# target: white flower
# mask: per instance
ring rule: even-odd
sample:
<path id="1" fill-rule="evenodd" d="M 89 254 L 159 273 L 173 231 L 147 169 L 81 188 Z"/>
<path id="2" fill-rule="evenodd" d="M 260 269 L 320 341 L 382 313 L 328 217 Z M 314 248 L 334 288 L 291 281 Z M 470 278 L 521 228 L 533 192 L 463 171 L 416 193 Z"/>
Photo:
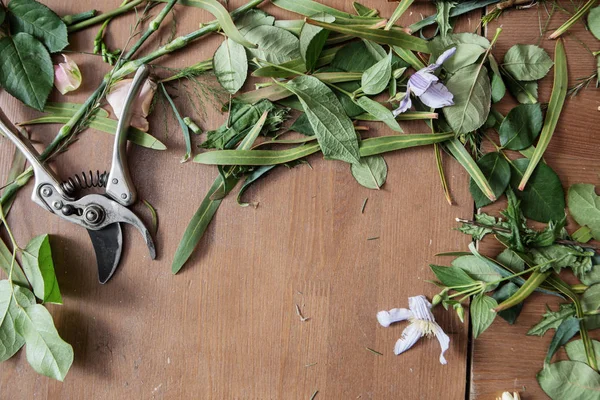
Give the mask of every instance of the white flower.
<path id="1" fill-rule="evenodd" d="M 54 84 L 61 94 L 65 94 L 68 92 L 76 90 L 81 85 L 82 79 L 81 73 L 76 63 L 70 58 L 63 54 L 64 63 L 60 63 L 54 66 L 55 75 Z"/>
<path id="2" fill-rule="evenodd" d="M 132 106 L 131 123 L 132 126 L 141 130 L 147 132 L 149 128 L 149 124 L 146 118 L 149 112 L 153 97 L 157 88 L 157 84 L 150 79 L 147 79 L 140 91 Z M 114 84 L 106 98 L 111 107 L 112 107 L 117 118 L 121 118 L 125 101 L 133 80 L 131 79 L 124 79 Z"/>
<path id="3" fill-rule="evenodd" d="M 519 400 L 521 399 L 519 393 L 517 392 L 513 392 L 512 396 L 510 392 L 503 392 L 502 396 L 496 399 L 499 400 Z"/>
<path id="4" fill-rule="evenodd" d="M 389 311 L 380 311 L 377 315 L 378 322 L 384 327 L 388 327 L 392 323 L 407 320 L 411 323 L 405 328 L 400 339 L 396 342 L 394 351 L 397 356 L 412 347 L 421 337 L 435 335 L 439 342 L 441 347 L 440 364 L 447 364 L 444 354 L 449 347 L 450 338 L 444 333 L 442 329 L 436 322 L 431 310 L 432 305 L 425 296 L 421 295 L 409 298 L 409 309 L 400 308 L 396 308 Z"/>

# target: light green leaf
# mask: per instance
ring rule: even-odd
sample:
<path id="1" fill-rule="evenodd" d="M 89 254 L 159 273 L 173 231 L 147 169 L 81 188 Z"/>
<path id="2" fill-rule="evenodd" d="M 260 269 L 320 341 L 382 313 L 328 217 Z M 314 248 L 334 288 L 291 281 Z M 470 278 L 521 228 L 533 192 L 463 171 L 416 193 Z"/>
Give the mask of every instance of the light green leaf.
<path id="1" fill-rule="evenodd" d="M 444 38 L 453 30 L 450 20 L 450 13 L 451 9 L 455 7 L 456 3 L 452 1 L 436 1 L 435 4 L 436 4 L 437 12 L 435 18 L 439 28 L 440 32 L 442 38 Z"/>
<path id="2" fill-rule="evenodd" d="M 347 13 L 312 0 L 272 0 L 272 3 L 276 6 L 281 8 L 304 16 L 309 17 L 318 13 L 325 13 L 334 16 L 337 21 L 343 21 L 344 23 L 372 25 L 383 20 L 381 18 L 357 16 Z"/>
<path id="3" fill-rule="evenodd" d="M 213 59 L 213 68 L 218 81 L 225 90 L 231 94 L 235 94 L 244 84 L 246 80 L 248 71 L 248 64 L 246 52 L 244 47 L 238 43 L 230 39 L 225 39 L 215 53 Z"/>
<path id="4" fill-rule="evenodd" d="M 506 72 L 502 73 L 502 75 L 505 79 L 504 80 L 509 91 L 515 98 L 519 103 L 524 104 L 534 104 L 538 102 L 538 83 L 535 81 L 527 82 L 523 81 L 519 81 Z"/>
<path id="5" fill-rule="evenodd" d="M 12 261 L 12 251 L 9 250 L 4 241 L 0 237 L 0 267 L 5 272 L 7 276 L 10 274 L 11 265 Z M 29 285 L 24 273 L 16 260 L 15 261 L 12 273 L 12 279 L 13 283 L 21 286 L 28 287 Z"/>
<path id="6" fill-rule="evenodd" d="M 520 81 L 532 81 L 542 79 L 549 71 L 553 64 L 551 59 L 545 50 L 535 45 L 516 44 L 510 48 L 504 57 L 502 66 L 516 79 Z"/>
<path id="7" fill-rule="evenodd" d="M 274 22 L 274 26 L 284 29 L 288 31 L 298 37 L 300 36 L 303 26 L 304 28 L 305 22 L 302 20 L 277 20 Z"/>
<path id="8" fill-rule="evenodd" d="M 3 280 L 0 280 L 0 324 L 1 326 L 5 318 L 8 314 L 10 303 L 12 299 L 12 292 L 11 283 L 7 279 Z"/>
<path id="9" fill-rule="evenodd" d="M 454 96 L 454 105 L 443 108 L 443 111 L 448 123 L 457 135 L 471 132 L 481 127 L 486 121 L 490 110 L 491 102 L 491 88 L 489 78 L 485 67 L 478 65 L 471 65 L 459 70 L 447 81 L 446 85 L 448 89 Z"/>
<path id="10" fill-rule="evenodd" d="M 19 315 L 20 309 L 16 305 L 12 297 L 10 300 L 8 312 L 0 325 L 0 362 L 8 360 L 22 348 L 25 343 L 25 341 L 21 335 L 15 330 L 15 318 Z M 8 288 L 10 295 L 10 287 L 1 289 L 3 291 Z M 32 302 L 35 303 L 35 298 Z"/>
<path id="11" fill-rule="evenodd" d="M 600 40 L 600 6 L 596 6 L 598 7 L 593 8 L 589 11 L 588 18 L 588 26 L 591 32 L 596 38 L 596 39 Z"/>
<path id="12" fill-rule="evenodd" d="M 491 83 L 491 93 L 492 101 L 495 103 L 501 100 L 505 96 L 506 92 L 506 86 L 504 82 L 500 71 L 497 62 L 491 53 L 488 57 L 490 68 L 492 72 Z"/>
<path id="13" fill-rule="evenodd" d="M 84 105 L 79 103 L 59 102 L 47 102 L 44 108 L 43 112 L 52 114 L 58 116 L 62 116 L 71 117 Z M 98 107 L 94 113 L 95 116 L 107 118 L 110 116 L 109 112 L 102 108 Z"/>
<path id="14" fill-rule="evenodd" d="M 322 50 L 329 35 L 329 31 L 319 27 L 305 23 L 300 34 L 299 42 L 301 55 L 306 67 L 308 71 L 312 71 L 315 67 Z M 321 13 L 311 17 L 314 19 L 326 22 L 332 22 L 336 19 L 333 16 Z"/>
<path id="15" fill-rule="evenodd" d="M 21 308 L 15 320 L 15 329 L 25 340 L 27 360 L 36 372 L 57 380 L 63 381 L 71 366 L 73 361 L 73 348 L 60 337 L 54 325 L 52 317 L 46 308 L 39 304 L 31 304 L 27 289 L 16 287 L 15 290 L 25 294 L 17 295 L 17 300 Z"/>
<path id="16" fill-rule="evenodd" d="M 453 287 L 471 285 L 475 285 L 476 281 L 462 269 L 457 267 L 449 267 L 433 265 L 429 265 L 438 280 L 447 287 Z"/>
<path id="17" fill-rule="evenodd" d="M 510 185 L 514 190 L 516 196 L 520 199 L 522 212 L 526 217 L 540 222 L 559 221 L 564 217 L 565 211 L 564 212 L 565 204 L 563 187 L 558 176 L 547 164 L 540 163 L 532 175 L 526 188 L 522 191 L 517 190 L 519 183 L 530 161 L 525 158 L 513 160 L 512 166 L 511 181 Z"/>
<path id="18" fill-rule="evenodd" d="M 473 33 L 463 32 L 465 33 L 452 34 L 445 37 L 437 36 L 432 39 L 430 43 L 430 47 L 433 60 L 440 56 L 444 51 L 462 44 L 475 45 L 485 50 L 489 48 L 490 44 L 489 40 L 482 36 Z"/>
<path id="19" fill-rule="evenodd" d="M 24 32 L 29 34 L 42 41 L 51 53 L 59 52 L 69 44 L 68 39 L 67 28 L 64 22 L 50 9 L 44 5 L 34 0 L 11 0 L 8 4 L 9 15 L 11 31 L 14 33 Z"/>
<path id="20" fill-rule="evenodd" d="M 582 226 L 586 226 L 590 228 L 592 234 L 595 239 L 600 239 L 600 197 L 596 194 L 594 185 L 588 184 L 573 184 L 568 191 L 568 205 L 569 213 L 578 224 Z"/>
<path id="21" fill-rule="evenodd" d="M 186 152 L 180 161 L 182 163 L 188 160 L 191 156 L 192 150 L 191 146 L 190 129 L 181 116 L 174 102 L 168 92 L 163 82 L 160 85 L 162 92 L 170 106 L 172 110 L 174 115 L 180 126 L 186 147 Z"/>
<path id="22" fill-rule="evenodd" d="M 477 164 L 488 182 L 496 198 L 500 197 L 506 189 L 510 181 L 511 173 L 510 165 L 500 153 L 496 152 L 492 152 L 485 155 L 477 160 Z M 469 188 L 472 196 L 475 202 L 476 207 L 480 208 L 486 205 L 491 204 L 491 200 L 483 193 L 475 181 L 471 179 Z"/>
<path id="23" fill-rule="evenodd" d="M 49 240 L 49 236 L 46 234 L 33 238 L 28 244 L 22 254 L 23 269 L 33 289 L 34 294 L 42 301 L 52 303 L 62 304 L 62 299 L 56 278 Z"/>
<path id="24" fill-rule="evenodd" d="M 335 159 L 352 163 L 360 163 L 360 158 L 358 140 L 351 120 L 345 113 L 339 101 L 335 95 L 326 85 L 316 78 L 311 76 L 299 76 L 288 82 L 280 84 L 296 95 L 300 101 L 315 133 L 322 151 L 325 158 Z"/>
<path id="25" fill-rule="evenodd" d="M 548 330 L 553 329 L 557 329 L 562 323 L 565 319 L 571 317 L 575 314 L 575 310 L 573 304 L 561 304 L 559 310 L 555 312 L 548 308 L 546 312 L 543 316 L 541 321 L 530 329 L 527 333 L 527 335 L 538 336 L 543 336 Z"/>
<path id="26" fill-rule="evenodd" d="M 372 56 L 374 60 L 379 61 L 387 56 L 387 54 L 384 48 L 380 45 L 379 44 L 369 40 L 363 39 L 362 41 L 364 44 L 368 53 Z"/>
<path id="27" fill-rule="evenodd" d="M 476 44 L 464 43 L 455 45 L 456 50 L 453 56 L 448 59 L 444 62 L 443 67 L 449 72 L 453 73 L 464 67 L 474 64 L 479 58 L 486 50 L 486 49 Z"/>
<path id="28" fill-rule="evenodd" d="M 54 70 L 50 56 L 44 45 L 28 33 L 16 33 L 18 34 L 0 39 L 0 55 L 0 85 L 9 93 L 27 105 L 38 110 L 42 111 L 54 83 Z"/>
<path id="29" fill-rule="evenodd" d="M 278 65 L 284 68 L 278 68 L 278 66 L 266 66 L 256 69 L 252 74 L 253 76 L 262 77 L 269 77 L 284 78 L 297 75 L 298 74 L 291 73 L 289 70 L 297 71 L 299 73 L 304 73 L 308 71 L 303 59 L 299 57 L 290 61 Z M 322 51 L 320 56 L 316 63 L 315 67 L 319 68 L 331 63 L 337 53 L 342 47 L 332 47 L 334 48 L 329 48 Z"/>
<path id="30" fill-rule="evenodd" d="M 538 382 L 544 391 L 550 398 L 555 399 L 597 400 L 600 395 L 600 375 L 586 364 L 575 361 L 561 361 L 551 364 L 546 364 L 542 370 L 538 373 L 537 378 Z"/>
<path id="31" fill-rule="evenodd" d="M 473 336 L 475 339 L 485 331 L 493 322 L 497 314 L 492 310 L 499 305 L 496 300 L 491 297 L 481 294 L 476 296 L 475 296 L 470 305 L 470 310 L 473 332 Z"/>
<path id="32" fill-rule="evenodd" d="M 249 10 L 235 21 L 235 25 L 242 35 L 244 35 L 249 31 L 254 28 L 261 25 L 268 25 L 273 26 L 275 22 L 275 18 L 263 11 L 258 9 Z"/>
<path id="33" fill-rule="evenodd" d="M 581 298 L 582 307 L 585 312 L 597 311 L 600 307 L 600 284 L 594 284 L 586 289 Z"/>
<path id="34" fill-rule="evenodd" d="M 360 163 L 351 165 L 351 173 L 358 183 L 363 186 L 370 189 L 380 189 L 386 181 L 387 175 L 387 165 L 383 157 L 378 155 L 361 158 Z"/>
<path id="35" fill-rule="evenodd" d="M 245 37 L 258 44 L 258 48 L 248 50 L 252 57 L 256 57 L 260 60 L 265 60 L 274 64 L 281 64 L 296 59 L 301 58 L 299 47 L 299 39 L 294 35 L 284 29 L 273 26 L 265 25 L 261 25 L 252 29 L 246 33 Z"/>
<path id="36" fill-rule="evenodd" d="M 391 129 L 397 132 L 404 132 L 390 110 L 386 107 L 380 103 L 365 96 L 363 96 L 355 100 L 355 103 L 372 116 L 388 125 Z"/>
<path id="37" fill-rule="evenodd" d="M 587 363 L 587 358 L 585 349 L 584 344 L 582 339 L 578 339 L 570 342 L 565 345 L 565 349 L 567 354 L 571 361 L 577 361 Z M 596 359 L 600 359 L 600 342 L 596 340 L 592 340 L 593 347 Z"/>
<path id="38" fill-rule="evenodd" d="M 593 265 L 591 270 L 587 272 L 587 273 L 580 277 L 581 282 L 586 285 L 590 286 L 600 282 L 600 265 Z"/>
<path id="39" fill-rule="evenodd" d="M 194 0 L 194 5 L 203 9 L 211 13 L 217 20 L 221 28 L 228 37 L 238 43 L 247 48 L 256 48 L 258 43 L 255 45 L 250 37 L 244 38 L 235 25 L 227 9 L 220 3 L 216 0 Z"/>
<path id="40" fill-rule="evenodd" d="M 496 197 L 486 177 L 464 146 L 458 139 L 454 138 L 446 143 L 446 147 L 452 155 L 463 167 L 467 171 L 478 187 L 487 198 L 492 201 L 496 201 Z"/>
<path id="41" fill-rule="evenodd" d="M 375 95 L 381 93 L 387 86 L 391 77 L 392 70 L 391 69 L 392 55 L 391 50 L 387 56 L 379 61 L 363 73 L 361 81 L 361 86 L 364 93 L 368 95 Z"/>
<path id="42" fill-rule="evenodd" d="M 459 268 L 468 273 L 468 275 L 472 277 L 476 280 L 483 281 L 489 283 L 495 282 L 501 278 L 500 274 L 487 263 L 476 256 L 472 255 L 457 257 L 452 263 L 453 266 Z M 499 285 L 496 283 L 489 285 L 486 289 L 487 292 L 493 290 Z"/>
<path id="43" fill-rule="evenodd" d="M 512 150 L 522 150 L 531 146 L 539 134 L 542 128 L 542 123 L 543 117 L 540 105 L 536 104 L 525 104 L 516 106 L 506 115 L 499 128 L 498 132 L 501 145 L 505 148 Z"/>
<path id="44" fill-rule="evenodd" d="M 363 5 L 358 2 L 354 1 L 353 3 L 353 7 L 358 16 L 366 16 L 377 15 L 377 11 Z"/>

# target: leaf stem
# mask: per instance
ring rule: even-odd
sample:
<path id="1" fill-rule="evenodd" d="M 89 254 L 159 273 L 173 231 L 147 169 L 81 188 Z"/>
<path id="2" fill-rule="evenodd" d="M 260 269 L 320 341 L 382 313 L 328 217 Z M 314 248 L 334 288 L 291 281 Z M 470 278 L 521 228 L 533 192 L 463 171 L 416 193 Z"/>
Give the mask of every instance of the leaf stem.
<path id="1" fill-rule="evenodd" d="M 597 0 L 588 0 L 588 2 L 584 5 L 568 20 L 550 35 L 548 39 L 555 39 L 562 35 L 568 30 L 580 19 L 596 4 Z"/>
<path id="2" fill-rule="evenodd" d="M 94 17 L 81 22 L 75 24 L 68 27 L 68 32 L 71 33 L 76 32 L 91 26 L 95 25 L 111 18 L 125 13 L 131 10 L 142 3 L 147 0 L 134 0 L 131 2 L 120 6 L 112 10 Z"/>

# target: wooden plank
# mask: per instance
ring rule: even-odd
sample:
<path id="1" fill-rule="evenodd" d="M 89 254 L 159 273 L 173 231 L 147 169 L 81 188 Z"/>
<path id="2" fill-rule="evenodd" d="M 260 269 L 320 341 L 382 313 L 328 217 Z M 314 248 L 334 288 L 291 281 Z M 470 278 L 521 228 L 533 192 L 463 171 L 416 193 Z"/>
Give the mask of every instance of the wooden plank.
<path id="1" fill-rule="evenodd" d="M 516 324 L 509 326 L 505 321 L 498 318 L 490 328 L 472 344 L 472 381 L 470 395 L 472 399 L 487 399 L 496 397 L 503 391 L 522 391 L 522 399 L 542 399 L 547 397 L 538 385 L 535 376 L 542 367 L 548 346 L 552 337 L 552 331 L 542 338 L 526 336 L 526 332 L 539 321 L 547 305 L 556 310 L 561 299 L 536 294 L 527 301 Z M 596 128 L 600 122 L 598 94 L 593 82 L 589 89 L 581 91 L 575 98 L 568 98 L 556 131 L 545 155 L 545 160 L 558 174 L 565 188 L 580 182 L 598 184 L 600 169 L 597 162 L 600 156 L 598 152 L 599 140 Z M 547 40 L 548 32 L 540 39 L 539 19 L 545 25 L 548 16 L 542 5 L 526 10 L 510 10 L 488 28 L 488 36 L 492 35 L 498 25 L 502 25 L 503 30 L 494 52 L 499 61 L 511 46 L 517 43 L 529 44 L 538 42 L 553 58 L 555 42 Z M 597 42 L 579 22 L 564 38 L 568 61 L 570 87 L 574 85 L 577 79 L 589 75 L 595 71 L 595 60 L 581 43 L 593 48 L 597 47 Z M 539 97 L 542 104 L 548 101 L 552 84 L 552 72 L 541 82 Z M 501 250 L 493 240 L 485 240 L 479 245 L 483 253 L 494 256 Z M 558 10 L 548 25 L 550 33 L 569 17 Z M 507 99 L 500 105 L 500 111 L 505 113 L 516 104 Z M 499 203 L 482 210 L 486 212 L 498 212 L 505 204 Z M 567 229 L 572 233 L 576 227 L 570 219 Z M 567 8 L 573 7 L 570 2 L 560 2 Z M 592 332 L 592 337 L 598 338 L 598 332 Z"/>

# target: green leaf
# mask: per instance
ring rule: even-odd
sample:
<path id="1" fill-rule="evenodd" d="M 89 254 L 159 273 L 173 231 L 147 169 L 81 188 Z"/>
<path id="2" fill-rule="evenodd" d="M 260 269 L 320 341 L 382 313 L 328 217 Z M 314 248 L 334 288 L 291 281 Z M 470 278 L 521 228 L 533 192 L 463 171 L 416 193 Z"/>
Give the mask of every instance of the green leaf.
<path id="1" fill-rule="evenodd" d="M 554 80 L 553 87 L 544 123 L 541 134 L 534 152 L 530 158 L 530 162 L 519 185 L 519 190 L 524 190 L 529 178 L 531 177 L 536 167 L 541 160 L 545 151 L 549 144 L 554 132 L 566 98 L 568 86 L 568 80 L 567 61 L 563 41 L 557 40 L 555 48 L 555 60 L 556 64 L 554 74 Z"/>
<path id="2" fill-rule="evenodd" d="M 451 1 L 436 1 L 435 3 L 437 10 L 436 14 L 435 19 L 438 25 L 440 32 L 442 38 L 445 38 L 451 32 L 453 28 L 450 21 L 450 12 L 456 5 L 456 3 Z"/>
<path id="3" fill-rule="evenodd" d="M 517 188 L 522 177 L 530 162 L 527 158 L 521 158 L 513 161 L 512 165 L 511 186 L 515 191 L 515 195 L 520 199 L 522 211 L 525 217 L 541 222 L 558 221 L 564 217 L 565 211 L 565 204 L 563 187 L 557 174 L 546 164 L 539 164 L 529 180 L 527 187 L 522 191 L 518 191 Z"/>
<path id="4" fill-rule="evenodd" d="M 397 132 L 404 132 L 400 126 L 394 116 L 392 112 L 386 107 L 380 103 L 365 96 L 362 96 L 355 100 L 355 103 L 359 106 L 370 115 L 383 122 L 387 125 L 393 130 Z"/>
<path id="5" fill-rule="evenodd" d="M 346 115 L 339 101 L 333 92 L 317 78 L 310 76 L 299 76 L 288 82 L 280 84 L 296 95 L 300 101 L 315 133 L 322 151 L 325 158 L 334 159 L 354 163 L 360 163 L 359 144 L 351 119 Z"/>
<path id="6" fill-rule="evenodd" d="M 515 98 L 519 103 L 524 104 L 534 104 L 538 102 L 538 83 L 534 81 L 529 82 L 519 81 L 513 78 L 510 74 L 506 73 L 501 73 L 505 80 L 506 85 L 509 91 Z"/>
<path id="7" fill-rule="evenodd" d="M 46 234 L 33 238 L 28 244 L 23 252 L 22 257 L 23 269 L 33 289 L 34 295 L 44 302 L 62 304 L 62 299 L 55 274 L 50 245 L 49 236 Z"/>
<path id="8" fill-rule="evenodd" d="M 454 138 L 446 143 L 446 146 L 451 154 L 465 169 L 485 196 L 492 201 L 496 201 L 496 197 L 487 179 L 477 164 L 473 159 L 464 146 L 458 139 Z"/>
<path id="9" fill-rule="evenodd" d="M 552 60 L 548 55 L 545 50 L 535 45 L 516 44 L 510 48 L 504 57 L 502 65 L 514 78 L 520 81 L 532 81 L 542 79 L 549 71 L 553 64 Z"/>
<path id="10" fill-rule="evenodd" d="M 488 182 L 496 198 L 500 197 L 504 192 L 510 181 L 511 173 L 509 164 L 503 156 L 498 151 L 486 154 L 477 161 L 477 164 Z M 483 194 L 479 187 L 472 178 L 470 181 L 470 191 L 475 203 L 476 207 L 480 208 L 491 203 L 488 197 Z"/>
<path id="11" fill-rule="evenodd" d="M 318 143 L 312 143 L 285 150 L 259 150 L 241 151 L 227 150 L 207 152 L 196 155 L 193 162 L 212 165 L 249 165 L 253 166 L 285 164 L 299 159 L 315 153 L 320 150 Z M 452 133 L 446 134 L 422 134 L 396 135 L 373 138 L 363 140 L 360 144 L 360 155 L 363 157 L 403 149 L 443 142 L 453 137 Z"/>
<path id="12" fill-rule="evenodd" d="M 525 104 L 516 106 L 508 113 L 502 122 L 498 131 L 501 145 L 505 148 L 512 150 L 520 150 L 525 149 L 532 145 L 542 129 L 542 121 L 543 117 L 540 105 L 538 103 L 534 104 Z"/>
<path id="13" fill-rule="evenodd" d="M 511 249 L 507 248 L 500 253 L 495 259 L 502 265 L 508 268 L 513 272 L 520 272 L 524 270 L 525 264 L 523 260 Z"/>
<path id="14" fill-rule="evenodd" d="M 463 270 L 457 267 L 449 267 L 433 265 L 429 265 L 438 280 L 447 287 L 454 287 L 470 285 L 475 285 L 477 282 Z"/>
<path id="15" fill-rule="evenodd" d="M 361 86 L 364 93 L 368 95 L 375 95 L 381 93 L 387 86 L 390 80 L 392 71 L 391 69 L 392 55 L 391 50 L 387 56 L 379 61 L 363 73 L 361 81 Z"/>
<path id="16" fill-rule="evenodd" d="M 561 361 L 547 365 L 538 373 L 537 380 L 541 387 L 548 396 L 553 399 L 567 399 L 590 400 L 596 400 L 600 395 L 600 375 L 586 364 L 575 361 Z"/>
<path id="17" fill-rule="evenodd" d="M 252 43 L 252 39 L 249 37 L 244 38 L 235 25 L 227 9 L 216 0 L 195 0 L 194 5 L 203 9 L 211 13 L 217 20 L 224 33 L 231 39 L 247 48 L 256 48 L 257 44 Z"/>
<path id="18" fill-rule="evenodd" d="M 15 326 L 16 330 L 25 340 L 27 360 L 34 370 L 38 373 L 60 381 L 63 381 L 73 362 L 73 348 L 60 337 L 54 325 L 52 317 L 46 308 L 39 304 L 31 304 L 27 289 L 16 287 L 15 290 L 24 293 L 16 297 L 20 307 L 20 311 L 15 320 Z M 25 297 L 29 300 L 24 301 Z"/>
<path id="19" fill-rule="evenodd" d="M 319 27 L 305 23 L 301 31 L 299 41 L 301 56 L 305 63 L 306 69 L 311 72 L 315 67 L 322 50 L 329 35 L 329 31 Z M 330 15 L 320 13 L 311 17 L 325 22 L 332 22 L 336 19 Z"/>
<path id="20" fill-rule="evenodd" d="M 371 14 L 377 15 L 376 10 L 370 8 L 363 5 L 358 2 L 354 1 L 356 2 L 353 2 L 353 7 L 356 13 L 360 16 L 368 16 L 373 15 Z"/>
<path id="21" fill-rule="evenodd" d="M 272 0 L 272 3 L 276 6 L 289 11 L 309 17 L 318 13 L 325 13 L 334 16 L 337 21 L 344 21 L 345 23 L 360 24 L 365 24 L 370 25 L 383 20 L 381 18 L 365 17 L 353 15 L 311 0 Z"/>
<path id="22" fill-rule="evenodd" d="M 519 287 L 512 282 L 507 282 L 492 294 L 492 298 L 498 303 L 501 303 L 506 300 L 512 296 L 518 291 Z M 523 302 L 517 305 L 505 310 L 498 312 L 498 315 L 507 321 L 511 325 L 515 323 L 523 307 Z"/>
<path id="23" fill-rule="evenodd" d="M 492 310 L 499 305 L 494 298 L 481 294 L 476 296 L 475 296 L 471 303 L 470 308 L 471 321 L 472 321 L 473 336 L 475 339 L 485 331 L 493 322 L 497 314 Z"/>
<path id="24" fill-rule="evenodd" d="M 585 312 L 597 311 L 600 307 L 600 284 L 594 284 L 587 288 L 583 294 L 581 298 L 582 307 Z"/>
<path id="25" fill-rule="evenodd" d="M 586 363 L 588 362 L 585 349 L 584 344 L 582 339 L 578 339 L 570 342 L 566 344 L 565 349 L 567 354 L 571 361 L 577 361 L 581 362 Z M 592 340 L 593 347 L 596 359 L 600 359 L 600 341 Z"/>
<path id="26" fill-rule="evenodd" d="M 353 42 L 343 47 L 336 53 L 334 58 L 331 63 L 331 67 L 340 70 L 350 72 L 360 72 L 362 73 L 372 66 L 387 55 L 384 49 L 378 44 L 367 41 L 362 41 L 358 42 Z"/>
<path id="27" fill-rule="evenodd" d="M 453 266 L 459 268 L 468 273 L 468 275 L 477 280 L 489 283 L 495 282 L 501 278 L 500 274 L 488 264 L 473 254 L 456 258 L 452 263 Z M 487 286 L 486 291 L 494 290 L 499 285 L 496 283 Z"/>
<path id="28" fill-rule="evenodd" d="M 572 316 L 563 320 L 556 330 L 554 335 L 549 346 L 545 361 L 546 364 L 550 363 L 551 359 L 559 348 L 564 345 L 580 331 L 580 325 L 579 321 L 576 317 Z"/>
<path id="29" fill-rule="evenodd" d="M 483 8 L 487 6 L 498 2 L 500 0 L 465 0 L 457 2 L 456 6 L 450 10 L 450 17 L 454 17 L 465 14 L 471 11 Z M 421 19 L 408 27 L 411 32 L 417 32 L 425 27 L 436 23 L 437 14 L 430 16 L 426 18 Z"/>
<path id="30" fill-rule="evenodd" d="M 247 78 L 248 64 L 246 52 L 244 47 L 238 43 L 230 39 L 225 39 L 215 53 L 213 59 L 213 68 L 218 81 L 225 90 L 231 94 L 235 94 L 244 84 Z"/>
<path id="31" fill-rule="evenodd" d="M 0 326 L 0 362 L 8 360 L 22 348 L 25 343 L 25 341 L 21 335 L 15 330 L 15 319 L 20 310 L 15 304 L 11 297 L 8 310 Z M 10 287 L 1 287 L 0 291 L 8 290 L 9 295 L 11 294 Z M 36 302 L 34 298 L 33 303 Z"/>
<path id="32" fill-rule="evenodd" d="M 362 39 L 363 44 L 364 44 L 367 51 L 374 60 L 379 61 L 386 57 L 387 53 L 383 47 L 377 43 L 366 39 Z M 352 58 L 348 59 L 349 67 L 352 63 Z M 352 48 L 352 44 L 350 44 L 346 47 Z M 355 57 L 360 57 L 360 54 L 355 54 Z"/>
<path id="33" fill-rule="evenodd" d="M 54 83 L 54 70 L 50 56 L 44 45 L 28 33 L 18 33 L 18 34 L 0 39 L 0 52 L 2 56 L 0 60 L 0 85 L 9 93 L 27 105 L 38 110 L 42 111 Z"/>
<path id="34" fill-rule="evenodd" d="M 448 123 L 457 135 L 471 132 L 481 127 L 486 121 L 490 110 L 491 102 L 491 88 L 489 78 L 485 67 L 478 65 L 471 65 L 457 71 L 446 83 L 447 88 L 454 96 L 454 105 L 442 108 Z"/>
<path id="35" fill-rule="evenodd" d="M 596 6 L 598 7 L 593 8 L 589 11 L 588 18 L 588 26 L 591 32 L 596 38 L 596 39 L 600 40 L 600 6 Z"/>
<path id="36" fill-rule="evenodd" d="M 351 173 L 358 183 L 363 186 L 370 189 L 380 189 L 386 181 L 387 175 L 387 166 L 383 156 L 378 155 L 361 158 L 360 163 L 351 165 Z"/>
<path id="37" fill-rule="evenodd" d="M 491 81 L 491 96 L 494 103 L 498 102 L 505 96 L 506 92 L 506 86 L 502 78 L 497 62 L 494 57 L 490 54 L 488 57 L 490 68 L 492 72 Z"/>
<path id="38" fill-rule="evenodd" d="M 180 126 L 183 135 L 186 148 L 186 152 L 180 162 L 184 162 L 188 160 L 191 156 L 192 149 L 191 146 L 191 141 L 189 127 L 184 121 L 179 112 L 174 102 L 168 92 L 164 84 L 165 83 L 160 83 L 160 86 L 164 95 L 172 110 L 174 115 Z"/>
<path id="39" fill-rule="evenodd" d="M 261 25 L 268 25 L 273 26 L 275 22 L 275 18 L 263 11 L 258 9 L 250 9 L 244 14 L 235 21 L 235 25 L 242 35 L 244 35 L 249 31 L 254 28 Z"/>
<path id="40" fill-rule="evenodd" d="M 24 32 L 29 34 L 44 43 L 48 50 L 52 53 L 58 52 L 62 50 L 69 44 L 68 39 L 67 28 L 64 22 L 50 9 L 44 5 L 34 0 L 11 0 L 8 4 L 9 15 L 11 31 L 14 33 Z"/>
<path id="41" fill-rule="evenodd" d="M 573 304 L 561 304 L 559 310 L 555 312 L 548 308 L 546 312 L 543 316 L 541 321 L 530 329 L 527 333 L 527 335 L 538 336 L 543 336 L 548 330 L 553 329 L 557 329 L 565 319 L 575 315 L 575 310 Z"/>
<path id="42" fill-rule="evenodd" d="M 3 24 L 3 23 L 5 19 L 6 13 L 5 9 L 3 5 L 0 5 L 0 25 Z"/>
<path id="43" fill-rule="evenodd" d="M 246 50 L 253 56 L 261 60 L 265 60 L 274 64 L 280 64 L 291 61 L 295 59 L 301 58 L 299 47 L 299 39 L 294 35 L 284 29 L 273 26 L 265 25 L 261 25 L 252 29 L 246 33 L 245 37 L 258 44 L 258 48 Z"/>
<path id="44" fill-rule="evenodd" d="M 10 274 L 11 265 L 12 261 L 12 251 L 9 250 L 4 241 L 0 237 L 0 267 L 5 272 L 7 276 Z M 13 283 L 21 286 L 28 287 L 29 284 L 21 268 L 16 260 L 15 260 L 12 273 L 12 279 Z"/>
<path id="45" fill-rule="evenodd" d="M 569 213 L 578 224 L 582 226 L 590 227 L 592 235 L 596 240 L 600 239 L 600 197 L 596 194 L 594 185 L 588 184 L 573 184 L 568 191 L 568 207 Z"/>
<path id="46" fill-rule="evenodd" d="M 557 244 L 547 246 L 530 249 L 534 263 L 538 265 L 545 264 L 540 270 L 543 272 L 553 269 L 558 274 L 562 268 L 571 268 L 577 276 L 581 276 L 592 268 L 592 257 L 594 253 L 572 246 L 566 246 Z"/>
<path id="47" fill-rule="evenodd" d="M 593 265 L 591 270 L 581 276 L 580 279 L 583 284 L 590 286 L 600 282 L 600 265 Z"/>
<path id="48" fill-rule="evenodd" d="M 306 22 L 332 31 L 373 41 L 382 44 L 386 44 L 420 52 L 429 53 L 429 47 L 425 40 L 412 36 L 401 31 L 390 30 L 386 31 L 379 29 L 373 29 L 365 26 L 355 25 L 349 25 L 339 24 L 337 18 L 335 23 L 332 24 L 310 19 Z"/>
<path id="49" fill-rule="evenodd" d="M 284 68 L 280 68 L 277 66 L 266 66 L 256 69 L 252 74 L 253 76 L 262 77 L 269 77 L 284 78 L 297 75 L 290 72 L 289 70 L 297 71 L 299 73 L 303 73 L 307 72 L 307 68 L 303 59 L 300 57 L 278 65 Z M 341 47 L 332 47 L 334 48 L 329 48 L 322 51 L 316 63 L 315 67 L 320 67 L 332 63 L 332 61 Z M 281 89 L 280 87 L 274 86 L 270 86 L 272 87 Z"/>
<path id="50" fill-rule="evenodd" d="M 262 166 L 257 168 L 248 175 L 238 193 L 237 197 L 237 201 L 240 206 L 245 207 L 249 206 L 251 203 L 242 202 L 242 197 L 246 190 L 254 183 L 269 172 L 277 166 L 274 165 L 267 166 Z"/>
<path id="51" fill-rule="evenodd" d="M 5 318 L 8 314 L 10 303 L 12 300 L 12 292 L 11 283 L 7 280 L 0 280 L 0 324 L 1 326 Z"/>

